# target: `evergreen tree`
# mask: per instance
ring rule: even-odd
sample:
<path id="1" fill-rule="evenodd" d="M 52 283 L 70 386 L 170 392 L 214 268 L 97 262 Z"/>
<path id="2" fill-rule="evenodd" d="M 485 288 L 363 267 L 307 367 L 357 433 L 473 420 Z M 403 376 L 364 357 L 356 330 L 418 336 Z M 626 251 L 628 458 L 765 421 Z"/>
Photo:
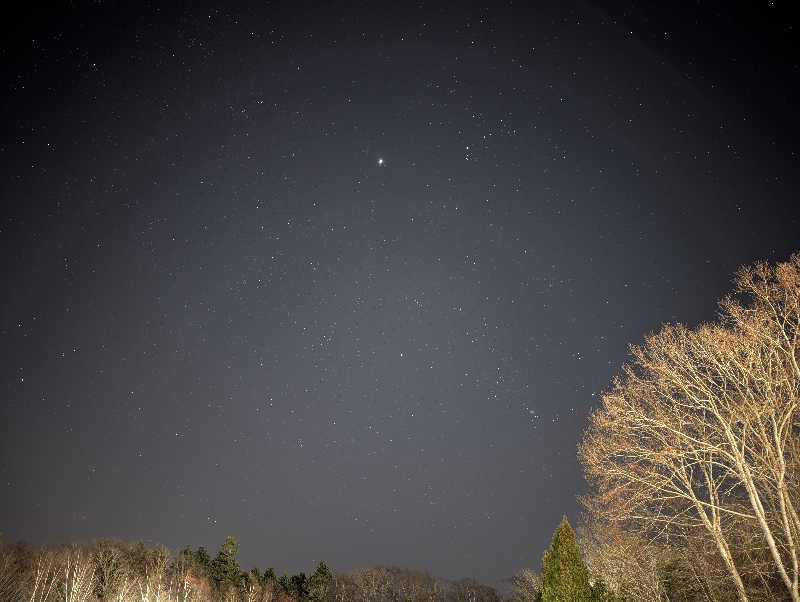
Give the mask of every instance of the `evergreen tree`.
<path id="1" fill-rule="evenodd" d="M 323 560 L 318 565 L 315 571 L 308 580 L 307 584 L 307 588 L 310 599 L 315 602 L 325 602 L 331 589 L 333 582 L 333 575 Z"/>
<path id="2" fill-rule="evenodd" d="M 589 602 L 594 598 L 589 582 L 588 570 L 582 559 L 575 535 L 565 516 L 554 532 L 550 548 L 544 552 L 542 562 L 542 584 L 539 597 L 542 602 Z"/>
<path id="3" fill-rule="evenodd" d="M 227 585 L 238 587 L 242 574 L 241 567 L 236 559 L 239 549 L 238 541 L 233 536 L 228 536 L 220 547 L 217 555 L 211 565 L 211 575 L 218 587 L 223 587 Z"/>
<path id="4" fill-rule="evenodd" d="M 301 572 L 291 577 L 291 595 L 297 600 L 303 602 L 309 600 L 308 591 L 307 587 L 308 583 L 305 573 Z"/>
<path id="5" fill-rule="evenodd" d="M 202 569 L 206 575 L 210 573 L 211 563 L 211 559 L 209 554 L 207 550 L 204 546 L 200 546 L 197 550 L 194 555 L 194 559 L 198 566 L 202 568 Z"/>

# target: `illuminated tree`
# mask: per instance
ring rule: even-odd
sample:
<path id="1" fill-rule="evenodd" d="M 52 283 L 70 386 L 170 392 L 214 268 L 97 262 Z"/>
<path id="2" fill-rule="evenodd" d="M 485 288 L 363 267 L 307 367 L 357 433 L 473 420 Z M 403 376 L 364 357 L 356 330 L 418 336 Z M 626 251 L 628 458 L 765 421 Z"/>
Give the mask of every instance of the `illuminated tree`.
<path id="1" fill-rule="evenodd" d="M 541 576 L 531 569 L 526 569 L 521 570 L 512 577 L 511 582 L 514 594 L 514 602 L 535 602 L 538 598 L 541 587 Z"/>
<path id="2" fill-rule="evenodd" d="M 598 591 L 594 597 L 607 598 L 611 595 L 629 598 L 638 602 L 659 602 L 664 599 L 664 566 L 670 559 L 668 550 L 649 541 L 639 533 L 622 530 L 618 525 L 600 524 L 588 515 L 578 530 L 578 542 L 594 585 L 602 581 L 609 593 L 602 597 Z"/>
<path id="3" fill-rule="evenodd" d="M 642 528 L 653 537 L 679 536 L 697 528 L 709 532 L 742 601 L 749 598 L 731 545 L 732 525 L 745 523 L 758 531 L 791 600 L 800 602 L 797 543 L 800 532 L 800 523 L 789 483 L 796 482 L 797 413 L 800 396 L 800 253 L 789 261 L 773 267 L 763 262 L 740 270 L 736 277 L 736 294 L 721 302 L 721 322 L 689 329 L 681 325 L 669 325 L 646 339 L 644 346 L 631 348 L 633 359 L 593 413 L 578 452 L 595 493 L 583 499 L 591 513 L 605 520 Z"/>
<path id="4" fill-rule="evenodd" d="M 103 600 L 125 600 L 133 590 L 135 586 L 134 577 L 125 556 L 127 548 L 125 544 L 113 541 L 100 540 L 94 543 L 91 555 L 97 582 L 97 588 L 98 597 Z"/>
<path id="5" fill-rule="evenodd" d="M 60 568 L 62 573 L 60 598 L 67 602 L 81 602 L 88 601 L 92 595 L 94 587 L 94 570 L 87 553 L 78 544 L 62 550 Z"/>

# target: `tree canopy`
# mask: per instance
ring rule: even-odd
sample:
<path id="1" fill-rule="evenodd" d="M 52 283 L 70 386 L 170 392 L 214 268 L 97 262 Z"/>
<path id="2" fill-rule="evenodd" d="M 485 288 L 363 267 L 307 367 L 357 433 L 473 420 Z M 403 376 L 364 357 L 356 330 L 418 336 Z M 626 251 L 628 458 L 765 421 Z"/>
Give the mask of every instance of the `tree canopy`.
<path id="1" fill-rule="evenodd" d="M 578 452 L 594 492 L 583 500 L 592 515 L 647 533 L 654 539 L 686 538 L 700 531 L 709 534 L 741 600 L 747 600 L 748 577 L 763 585 L 769 580 L 764 571 L 749 561 L 753 550 L 764 548 L 790 599 L 800 602 L 798 544 L 800 524 L 792 493 L 798 479 L 798 409 L 800 390 L 800 253 L 774 266 L 761 262 L 738 271 L 735 292 L 721 301 L 718 321 L 691 328 L 679 324 L 667 325 L 630 350 L 633 358 L 603 398 L 601 407 L 594 411 Z M 744 532 L 754 534 L 745 548 L 737 547 L 732 540 Z"/>

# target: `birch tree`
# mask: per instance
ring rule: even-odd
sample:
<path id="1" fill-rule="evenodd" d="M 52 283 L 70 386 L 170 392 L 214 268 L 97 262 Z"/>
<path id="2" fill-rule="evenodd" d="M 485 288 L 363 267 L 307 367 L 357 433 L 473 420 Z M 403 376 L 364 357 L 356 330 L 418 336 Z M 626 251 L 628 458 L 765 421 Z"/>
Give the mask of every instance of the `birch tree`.
<path id="1" fill-rule="evenodd" d="M 125 602 L 134 590 L 135 584 L 131 569 L 126 560 L 126 546 L 120 542 L 102 540 L 95 542 L 92 552 L 92 559 L 98 584 L 98 592 L 103 601 Z"/>
<path id="2" fill-rule="evenodd" d="M 37 553 L 33 568 L 32 585 L 28 602 L 45 602 L 55 595 L 58 590 L 58 585 L 61 575 L 57 555 L 51 550 L 43 548 Z M 18 580 L 23 575 L 17 575 Z"/>
<path id="3" fill-rule="evenodd" d="M 83 602 L 89 600 L 93 594 L 94 580 L 94 568 L 86 552 L 79 545 L 74 545 L 62 551 L 61 568 L 63 574 L 62 589 L 64 602 Z"/>

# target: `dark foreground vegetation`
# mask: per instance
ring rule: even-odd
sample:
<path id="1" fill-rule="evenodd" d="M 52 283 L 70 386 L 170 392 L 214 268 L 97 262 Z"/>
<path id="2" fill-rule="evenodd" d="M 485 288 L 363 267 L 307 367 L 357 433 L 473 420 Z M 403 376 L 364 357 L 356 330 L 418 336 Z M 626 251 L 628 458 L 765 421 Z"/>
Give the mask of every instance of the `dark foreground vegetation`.
<path id="1" fill-rule="evenodd" d="M 800 601 L 800 419 L 800 254 L 774 266 L 762 262 L 738 271 L 735 292 L 721 302 L 718 320 L 692 328 L 669 324 L 631 350 L 632 359 L 591 414 L 578 453 L 591 489 L 581 500 L 586 510 L 576 535 L 565 518 L 555 530 L 551 546 L 543 553 L 540 572 L 525 568 L 510 579 L 512 601 L 525 602 Z M 492 602 L 504 599 L 493 589 L 471 580 L 445 581 L 413 570 L 374 567 L 334 575 L 323 562 L 311 573 L 277 577 L 272 569 L 243 571 L 236 559 L 239 544 L 230 536 L 212 559 L 205 547 L 172 554 L 165 547 L 107 541 L 49 549 L 14 545 L 0 545 L 0 602 L 96 601 L 183 602 L 216 600 L 230 602 L 442 602 L 451 601 Z"/>

